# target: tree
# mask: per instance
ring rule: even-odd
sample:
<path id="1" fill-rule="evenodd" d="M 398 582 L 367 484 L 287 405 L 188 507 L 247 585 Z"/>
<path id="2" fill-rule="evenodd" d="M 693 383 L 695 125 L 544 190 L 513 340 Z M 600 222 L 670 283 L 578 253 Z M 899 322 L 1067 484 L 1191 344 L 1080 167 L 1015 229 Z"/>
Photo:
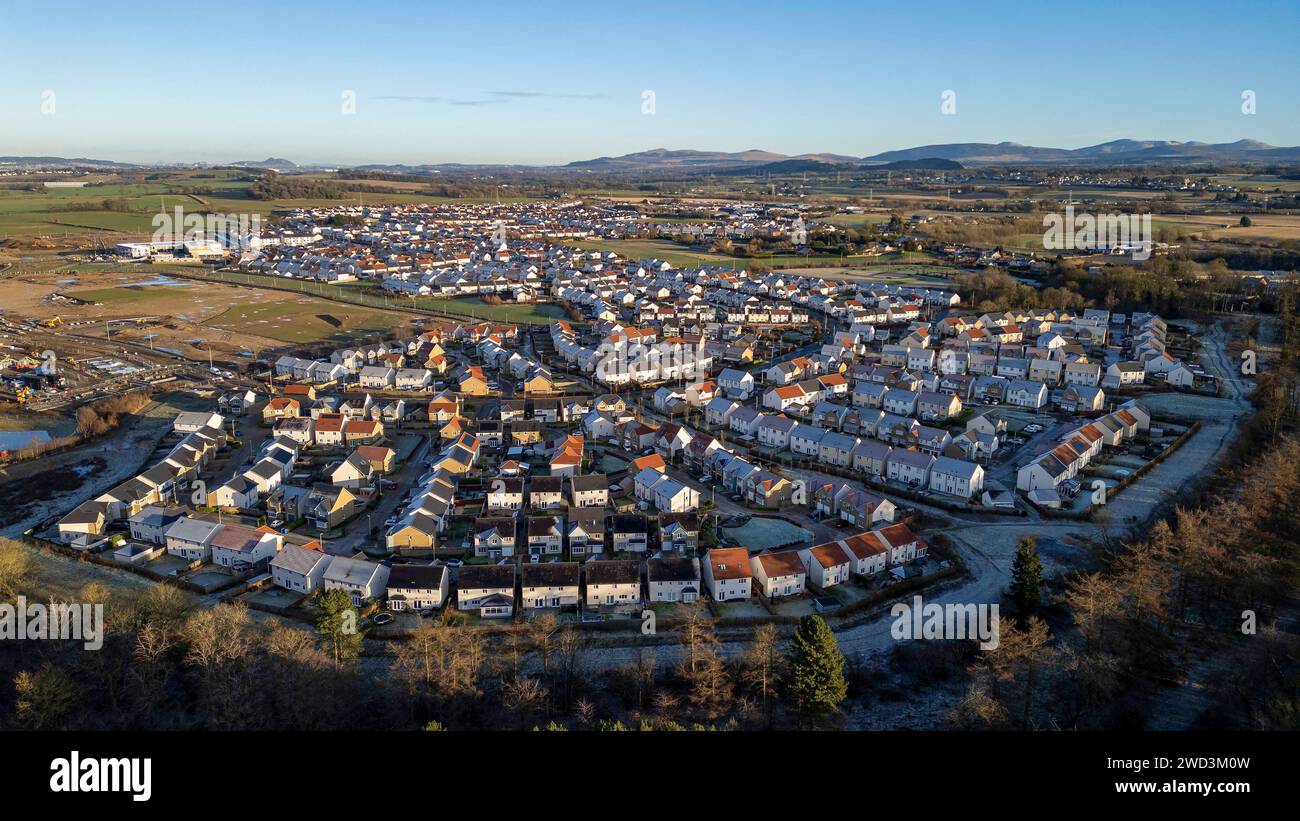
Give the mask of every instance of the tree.
<path id="1" fill-rule="evenodd" d="M 847 694 L 847 684 L 843 672 L 845 660 L 832 631 L 820 616 L 810 615 L 802 618 L 793 639 L 790 660 L 790 691 L 796 710 L 802 715 L 809 718 L 834 713 Z"/>
<path id="2" fill-rule="evenodd" d="M 7 539 L 0 539 L 0 596 L 6 599 L 15 599 L 19 591 L 19 586 L 28 576 L 28 571 L 30 563 L 26 550 L 20 543 Z"/>
<path id="3" fill-rule="evenodd" d="M 63 729 L 79 699 L 78 687 L 75 680 L 62 668 L 46 662 L 35 671 L 22 671 L 13 679 L 16 695 L 16 717 L 23 727 L 35 730 Z"/>
<path id="4" fill-rule="evenodd" d="M 1241 227 L 1251 227 L 1253 223 L 1252 219 L 1248 216 L 1243 215 L 1238 222 Z"/>
<path id="5" fill-rule="evenodd" d="M 723 705 L 729 702 L 732 689 L 725 662 L 720 652 L 720 643 L 713 629 L 712 620 L 708 618 L 702 604 L 695 602 L 685 607 L 684 623 L 680 630 L 686 650 L 678 665 L 678 674 L 690 688 L 689 699 L 692 705 L 711 718 L 718 715 Z"/>
<path id="6" fill-rule="evenodd" d="M 206 707 L 209 727 L 216 729 L 239 729 L 250 716 L 248 701 L 257 690 L 251 682 L 249 656 L 253 646 L 252 621 L 244 604 L 224 603 L 211 608 L 198 608 L 187 620 L 183 629 L 183 637 L 186 644 L 185 663 L 197 672 L 200 678 L 201 700 Z"/>
<path id="7" fill-rule="evenodd" d="M 337 667 L 352 663 L 359 657 L 362 646 L 362 637 L 358 627 L 359 615 L 347 592 L 341 589 L 321 590 L 316 593 L 316 603 L 321 612 L 317 625 L 318 631 L 326 640 L 328 650 Z"/>
<path id="8" fill-rule="evenodd" d="M 742 680 L 756 692 L 760 700 L 767 726 L 771 727 L 772 719 L 771 708 L 774 692 L 784 673 L 783 666 L 784 659 L 780 656 L 776 626 L 771 624 L 763 624 L 757 628 L 745 655 Z"/>
<path id="9" fill-rule="evenodd" d="M 1042 564 L 1033 537 L 1023 537 L 1018 546 L 1012 568 L 1012 579 L 1008 594 L 1019 615 L 1023 617 L 1035 612 L 1040 606 L 1042 582 Z"/>
<path id="10" fill-rule="evenodd" d="M 508 711 L 516 715 L 521 728 L 531 723 L 530 719 L 534 712 L 544 709 L 549 695 L 537 678 L 523 677 L 506 683 L 503 689 L 503 702 Z"/>

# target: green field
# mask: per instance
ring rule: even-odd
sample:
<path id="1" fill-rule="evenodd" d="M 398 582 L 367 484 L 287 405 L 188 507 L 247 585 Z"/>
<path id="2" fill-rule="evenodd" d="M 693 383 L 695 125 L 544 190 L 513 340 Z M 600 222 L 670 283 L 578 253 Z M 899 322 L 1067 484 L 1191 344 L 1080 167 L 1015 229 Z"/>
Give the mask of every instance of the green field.
<path id="1" fill-rule="evenodd" d="M 358 193 L 343 199 L 289 199 L 259 200 L 248 196 L 249 181 L 236 178 L 231 171 L 212 178 L 190 177 L 164 181 L 129 184 L 112 182 L 75 188 L 52 188 L 39 192 L 7 188 L 0 189 L 0 239 L 14 238 L 75 236 L 87 238 L 98 235 L 104 240 L 145 239 L 154 231 L 154 217 L 161 212 L 171 215 L 178 206 L 188 213 L 260 214 L 265 220 L 272 212 L 301 207 L 315 207 L 348 204 L 410 204 L 449 202 L 452 198 L 434 196 L 397 187 L 390 193 Z M 104 210 L 98 207 L 104 200 L 112 200 L 126 210 Z M 482 203 L 488 199 L 455 199 L 458 203 Z M 368 185 L 383 186 L 383 181 L 363 181 Z M 523 199 L 502 197 L 502 202 L 517 202 Z"/>
<path id="2" fill-rule="evenodd" d="M 108 304 L 127 301 L 144 301 L 157 298 L 170 297 L 176 295 L 178 286 L 153 286 L 125 285 L 124 286 L 68 291 L 68 295 L 82 301 Z"/>
<path id="3" fill-rule="evenodd" d="M 312 301 L 277 300 L 260 303 L 234 306 L 207 320 L 204 324 L 215 328 L 258 336 L 284 342 L 304 344 L 331 339 L 343 341 L 356 332 L 383 330 L 395 324 L 393 317 L 365 309 Z"/>
<path id="4" fill-rule="evenodd" d="M 522 324 L 548 324 L 557 319 L 565 319 L 569 316 L 564 309 L 555 304 L 509 304 L 491 305 L 484 303 L 477 297 L 427 297 L 417 298 L 412 301 L 413 306 L 426 310 L 443 311 L 460 315 L 469 315 L 480 319 Z"/>
<path id="5" fill-rule="evenodd" d="M 669 240 L 644 239 L 611 240 L 599 239 L 574 241 L 567 244 L 587 250 L 611 251 L 631 260 L 656 258 L 665 261 L 676 267 L 690 267 L 702 265 L 720 266 L 741 269 L 755 265 L 762 265 L 771 268 L 796 268 L 822 266 L 851 266 L 874 265 L 889 261 L 890 257 L 841 257 L 833 255 L 812 255 L 808 256 L 786 255 L 748 258 L 692 249 Z M 898 262 L 929 258 L 926 254 L 897 255 Z"/>
<path id="6" fill-rule="evenodd" d="M 1152 218 L 1152 230 L 1157 241 L 1162 241 L 1162 237 L 1172 233 L 1169 239 L 1179 236 L 1190 234 L 1205 230 L 1207 226 L 1165 219 Z M 1005 243 L 1005 247 L 1011 250 L 1015 250 L 1044 253 L 1043 241 L 1044 232 L 1031 232 L 1015 235 L 1013 240 Z"/>

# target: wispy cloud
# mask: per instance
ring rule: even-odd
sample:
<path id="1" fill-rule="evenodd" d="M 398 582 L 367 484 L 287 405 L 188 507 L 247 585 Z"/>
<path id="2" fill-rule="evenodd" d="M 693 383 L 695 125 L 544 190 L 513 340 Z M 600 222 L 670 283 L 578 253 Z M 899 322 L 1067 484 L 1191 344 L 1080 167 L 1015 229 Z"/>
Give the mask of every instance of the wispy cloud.
<path id="1" fill-rule="evenodd" d="M 373 99 L 400 102 L 413 103 L 446 104 L 456 106 L 481 106 L 501 104 L 508 101 L 500 99 L 463 99 L 424 95 L 379 95 Z"/>

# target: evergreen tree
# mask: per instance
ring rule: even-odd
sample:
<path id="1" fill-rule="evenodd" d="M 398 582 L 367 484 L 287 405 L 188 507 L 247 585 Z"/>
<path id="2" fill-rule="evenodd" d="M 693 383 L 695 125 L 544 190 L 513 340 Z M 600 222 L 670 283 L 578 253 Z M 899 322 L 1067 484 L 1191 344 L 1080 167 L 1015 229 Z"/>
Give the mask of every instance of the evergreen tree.
<path id="1" fill-rule="evenodd" d="M 1042 563 L 1033 538 L 1026 537 L 1021 540 L 1017 549 L 1012 568 L 1012 579 L 1008 594 L 1018 613 L 1022 616 L 1029 615 L 1038 609 L 1040 603 L 1042 583 Z"/>
<path id="2" fill-rule="evenodd" d="M 317 625 L 320 635 L 324 638 L 327 652 L 333 657 L 336 665 L 340 666 L 354 662 L 359 657 L 362 647 L 362 636 L 359 629 L 359 614 L 346 591 L 339 589 L 326 590 L 322 589 L 316 593 L 316 604 L 321 612 Z"/>
<path id="3" fill-rule="evenodd" d="M 820 616 L 810 615 L 802 618 L 793 639 L 790 660 L 790 691 L 796 710 L 802 715 L 809 718 L 834 713 L 847 694 L 847 685 L 843 672 L 845 660 L 833 633 Z"/>

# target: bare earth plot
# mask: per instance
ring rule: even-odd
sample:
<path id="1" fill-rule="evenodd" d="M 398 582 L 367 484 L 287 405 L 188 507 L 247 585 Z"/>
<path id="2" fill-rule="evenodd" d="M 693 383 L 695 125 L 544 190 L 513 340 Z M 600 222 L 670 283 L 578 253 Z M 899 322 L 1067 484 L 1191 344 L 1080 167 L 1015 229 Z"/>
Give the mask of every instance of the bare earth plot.
<path id="1" fill-rule="evenodd" d="M 11 317 L 24 317 L 43 322 L 58 317 L 64 325 L 86 325 L 80 332 L 103 336 L 103 321 L 145 317 L 156 320 L 146 324 L 114 326 L 114 337 L 177 351 L 193 359 L 206 359 L 209 342 L 218 352 L 251 351 L 332 340 L 344 343 L 352 334 L 400 328 L 406 320 L 406 315 L 256 287 L 187 279 L 146 271 L 79 271 L 75 274 L 66 272 L 20 273 L 0 280 L 0 304 Z"/>

